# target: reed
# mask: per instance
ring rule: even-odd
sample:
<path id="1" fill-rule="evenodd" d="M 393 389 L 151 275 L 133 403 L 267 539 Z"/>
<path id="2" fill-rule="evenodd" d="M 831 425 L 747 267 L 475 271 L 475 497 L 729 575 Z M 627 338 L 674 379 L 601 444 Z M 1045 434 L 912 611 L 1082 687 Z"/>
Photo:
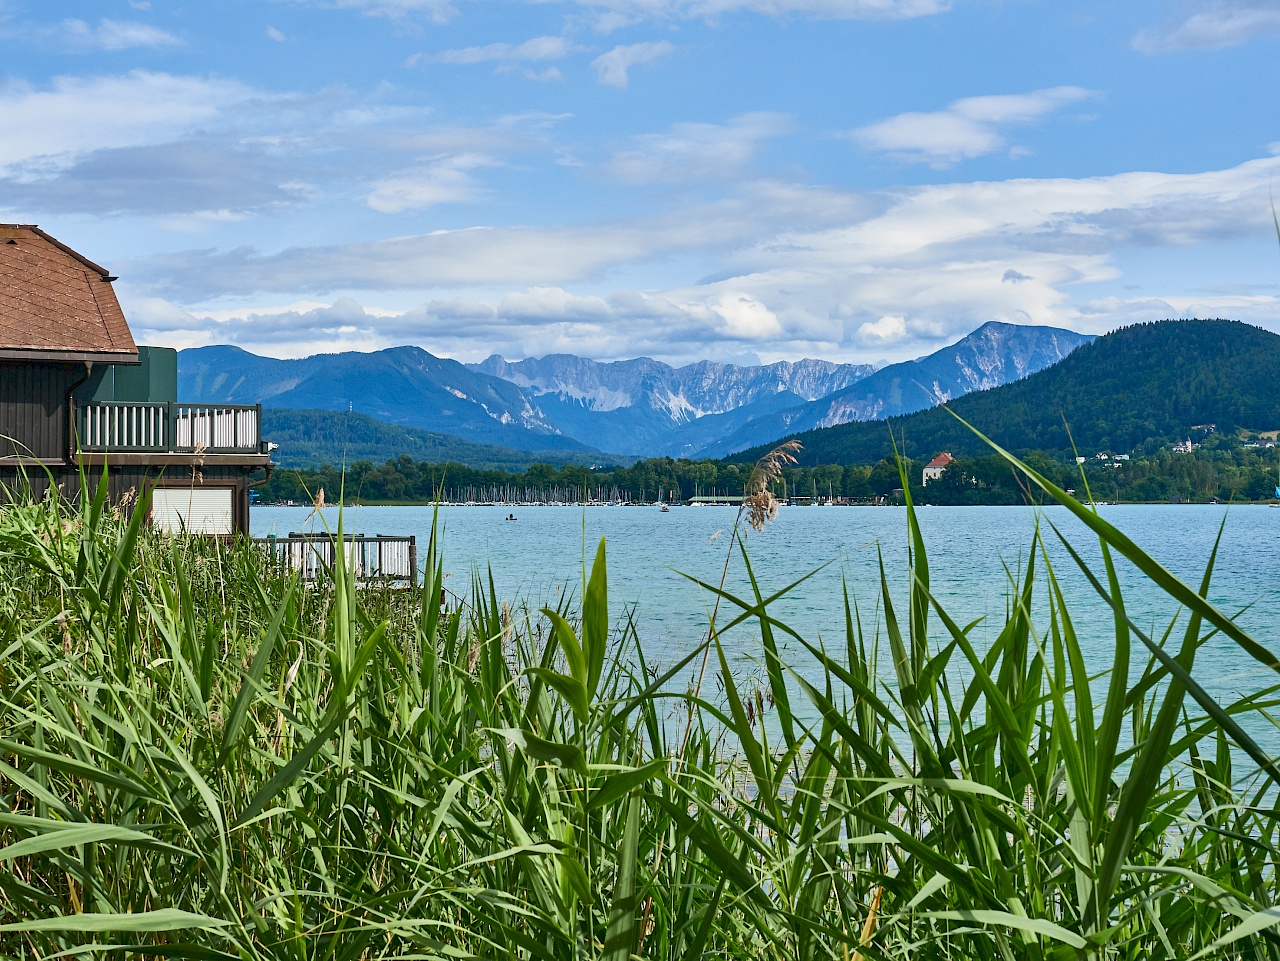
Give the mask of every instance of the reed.
<path id="1" fill-rule="evenodd" d="M 445 562 L 435 536 L 427 549 L 423 587 L 413 592 L 358 589 L 341 566 L 324 586 L 286 579 L 249 544 L 158 536 L 107 508 L 105 486 L 77 500 L 6 508 L 0 518 L 0 954 L 10 957 L 320 958 L 765 959 L 1279 958 L 1277 770 L 1248 732 L 1270 727 L 1277 686 L 1270 684 L 1219 705 L 1197 684 L 1197 651 L 1215 634 L 1274 671 L 1275 656 L 1206 600 L 1216 551 L 1197 586 L 1182 584 L 1107 522 L 1011 457 L 1031 487 L 1071 508 L 1102 545 L 1097 572 L 1070 545 L 1098 598 L 1067 597 L 1045 544 L 1062 536 L 1043 520 L 995 640 L 982 650 L 937 600 L 915 511 L 907 509 L 910 567 L 881 573 L 876 623 L 868 628 L 849 592 L 833 601 L 845 631 L 836 645 L 800 636 L 771 612 L 787 590 L 766 586 L 740 538 L 734 542 L 750 591 L 702 584 L 721 604 L 707 636 L 718 693 L 684 688 L 705 653 L 701 643 L 662 670 L 648 663 L 634 622 L 609 603 L 603 541 L 576 600 L 539 611 L 501 603 L 490 575 L 476 573 L 466 600 L 440 604 Z M 1129 619 L 1116 568 L 1127 563 L 1181 610 L 1157 637 Z M 1088 599 L 1113 611 L 1112 663 L 1088 663 L 1070 611 Z M 762 675 L 753 683 L 730 671 L 721 636 L 746 622 L 762 634 Z M 782 637 L 810 663 L 786 663 L 775 655 Z"/>

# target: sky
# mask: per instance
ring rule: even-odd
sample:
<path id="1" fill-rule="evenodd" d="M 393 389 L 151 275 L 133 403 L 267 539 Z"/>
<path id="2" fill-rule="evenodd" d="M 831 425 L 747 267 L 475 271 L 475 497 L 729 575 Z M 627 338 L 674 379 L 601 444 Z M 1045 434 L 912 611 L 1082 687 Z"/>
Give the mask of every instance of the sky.
<path id="1" fill-rule="evenodd" d="M 226 343 L 276 357 L 409 344 L 464 361 L 574 353 L 606 361 L 645 355 L 677 364 L 700 359 L 755 363 L 807 357 L 880 364 L 927 354 L 991 320 L 1100 333 L 1133 322 L 1192 316 L 1239 318 L 1280 332 L 1280 249 L 1270 196 L 1280 173 L 1280 0 L 281 0 L 0 0 L 0 221 L 37 224 L 119 276 L 116 287 L 138 342 L 179 347 Z"/>

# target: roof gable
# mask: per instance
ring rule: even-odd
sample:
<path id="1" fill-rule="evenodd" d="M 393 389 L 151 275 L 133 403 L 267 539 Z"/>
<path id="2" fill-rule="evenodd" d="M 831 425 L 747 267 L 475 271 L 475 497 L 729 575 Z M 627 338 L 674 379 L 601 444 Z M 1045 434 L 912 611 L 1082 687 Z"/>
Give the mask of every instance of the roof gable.
<path id="1" fill-rule="evenodd" d="M 137 350 L 107 271 L 32 225 L 0 224 L 0 356 L 36 359 L 103 360 L 128 363 L 137 361 Z"/>

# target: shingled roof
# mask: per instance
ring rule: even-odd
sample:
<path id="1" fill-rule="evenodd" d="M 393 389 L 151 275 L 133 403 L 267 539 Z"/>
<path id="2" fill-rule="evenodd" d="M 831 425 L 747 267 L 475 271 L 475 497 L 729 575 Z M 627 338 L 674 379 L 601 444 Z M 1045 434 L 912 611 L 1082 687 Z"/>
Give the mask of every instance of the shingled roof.
<path id="1" fill-rule="evenodd" d="M 0 359 L 91 360 L 118 363 L 137 363 L 137 350 L 107 271 L 33 225 L 0 224 Z"/>

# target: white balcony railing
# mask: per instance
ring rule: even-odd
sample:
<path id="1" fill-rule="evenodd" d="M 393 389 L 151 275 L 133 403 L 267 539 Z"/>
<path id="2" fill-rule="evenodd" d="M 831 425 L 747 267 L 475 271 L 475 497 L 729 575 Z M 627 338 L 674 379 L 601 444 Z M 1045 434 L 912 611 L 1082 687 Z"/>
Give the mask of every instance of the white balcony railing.
<path id="1" fill-rule="evenodd" d="M 261 453 L 264 449 L 261 436 L 261 405 L 198 405 L 179 403 L 143 403 L 110 401 L 81 404 L 77 408 L 78 449 L 85 452 Z"/>
<path id="2" fill-rule="evenodd" d="M 403 583 L 411 586 L 416 583 L 417 552 L 415 536 L 347 535 L 342 538 L 346 572 L 359 582 Z M 271 536 L 254 539 L 257 543 L 266 547 L 275 561 L 285 570 L 298 573 L 306 580 L 311 581 L 331 577 L 338 552 L 336 538 L 324 533 L 315 534 L 292 532 L 287 536 Z"/>

